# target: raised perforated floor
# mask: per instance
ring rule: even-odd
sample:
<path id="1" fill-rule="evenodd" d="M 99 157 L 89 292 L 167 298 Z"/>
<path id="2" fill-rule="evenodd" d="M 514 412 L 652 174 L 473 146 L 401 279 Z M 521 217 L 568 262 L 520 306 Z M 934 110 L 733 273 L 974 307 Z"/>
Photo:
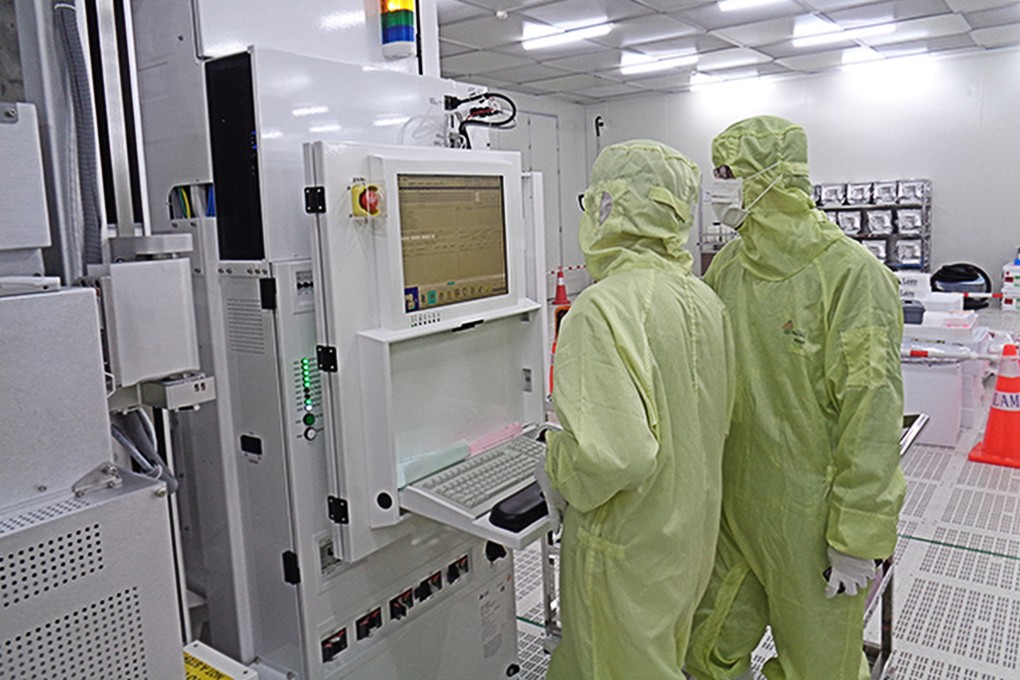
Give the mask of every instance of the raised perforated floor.
<path id="1" fill-rule="evenodd" d="M 900 541 L 897 549 L 894 594 L 894 654 L 887 667 L 885 678 L 899 680 L 1020 680 L 1020 471 L 969 462 L 966 456 L 984 430 L 983 420 L 974 429 L 964 430 L 956 448 L 915 445 L 902 461 L 909 488 L 899 524 Z M 518 621 L 522 679 L 544 679 L 548 658 L 542 650 L 541 562 L 538 545 L 517 554 Z M 1020 336 L 1020 314 L 989 310 L 982 312 L 982 324 Z M 766 637 L 753 656 L 756 677 L 763 662 L 775 654 L 771 639 Z M 877 641 L 878 621 L 870 622 L 865 636 Z"/>

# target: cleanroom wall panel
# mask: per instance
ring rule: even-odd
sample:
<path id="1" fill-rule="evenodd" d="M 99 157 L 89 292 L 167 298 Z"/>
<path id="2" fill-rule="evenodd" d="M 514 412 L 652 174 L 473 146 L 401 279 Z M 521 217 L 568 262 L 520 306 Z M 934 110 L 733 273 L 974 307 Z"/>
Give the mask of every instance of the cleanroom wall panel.
<path id="1" fill-rule="evenodd" d="M 1015 112 L 1020 109 L 1020 51 L 1011 51 L 930 59 L 889 60 L 833 74 L 775 82 L 748 80 L 709 86 L 696 92 L 621 100 L 587 107 L 589 119 L 602 114 L 606 120 L 605 143 L 640 137 L 658 138 L 688 154 L 706 173 L 711 169 L 710 140 L 730 123 L 749 116 L 765 114 L 781 115 L 805 126 L 808 135 L 811 178 L 814 182 L 864 181 L 907 177 L 930 178 L 933 183 L 933 269 L 952 261 L 975 262 L 994 277 L 1020 244 L 1020 229 L 1014 192 L 1020 181 L 1020 129 L 1015 124 Z M 589 138 L 588 163 L 597 151 Z"/>

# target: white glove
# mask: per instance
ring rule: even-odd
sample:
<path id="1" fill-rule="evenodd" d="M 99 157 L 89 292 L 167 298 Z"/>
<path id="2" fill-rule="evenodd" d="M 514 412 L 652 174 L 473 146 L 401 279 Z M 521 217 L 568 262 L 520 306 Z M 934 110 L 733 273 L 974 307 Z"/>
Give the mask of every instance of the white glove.
<path id="1" fill-rule="evenodd" d="M 554 532 L 558 532 L 562 523 L 563 515 L 567 505 L 566 500 L 559 491 L 553 488 L 545 470 L 545 460 L 539 460 L 535 469 L 534 476 L 540 487 L 542 494 L 545 499 L 548 510 L 550 526 L 550 531 Z"/>
<path id="2" fill-rule="evenodd" d="M 864 590 L 875 575 L 876 569 L 875 561 L 871 559 L 853 557 L 840 552 L 831 547 L 827 547 L 827 554 L 831 566 L 828 570 L 828 581 L 826 589 L 826 597 L 830 599 L 843 592 L 848 596 L 855 596 L 859 589 Z"/>

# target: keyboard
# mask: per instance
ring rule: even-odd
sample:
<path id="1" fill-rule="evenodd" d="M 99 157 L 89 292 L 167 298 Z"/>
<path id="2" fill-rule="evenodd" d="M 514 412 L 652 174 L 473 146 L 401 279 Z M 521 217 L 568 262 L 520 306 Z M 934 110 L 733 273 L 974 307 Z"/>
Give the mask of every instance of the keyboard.
<path id="1" fill-rule="evenodd" d="M 498 502 L 522 489 L 535 480 L 533 474 L 537 462 L 545 457 L 545 444 L 525 436 L 519 436 L 495 447 L 475 455 L 415 483 L 405 490 L 425 501 L 430 500 L 455 511 L 459 514 L 477 518 L 489 511 Z"/>

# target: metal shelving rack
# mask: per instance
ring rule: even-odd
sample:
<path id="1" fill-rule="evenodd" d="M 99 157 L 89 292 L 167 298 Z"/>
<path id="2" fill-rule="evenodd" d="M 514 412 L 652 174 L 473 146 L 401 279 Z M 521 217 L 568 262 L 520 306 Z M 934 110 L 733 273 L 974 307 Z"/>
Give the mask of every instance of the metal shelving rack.
<path id="1" fill-rule="evenodd" d="M 849 236 L 860 242 L 892 269 L 930 271 L 932 232 L 931 181 L 926 179 L 902 179 L 884 181 L 818 184 L 813 186 L 813 197 L 817 207 Z M 737 237 L 737 232 L 714 221 L 707 190 L 703 190 L 701 217 L 698 236 L 701 272 L 705 271 L 714 256 L 728 242 Z"/>
<path id="2" fill-rule="evenodd" d="M 817 206 L 849 236 L 860 242 L 891 269 L 929 271 L 931 258 L 931 192 L 931 181 L 926 179 L 901 179 L 885 181 L 819 184 L 814 186 L 814 198 Z"/>

